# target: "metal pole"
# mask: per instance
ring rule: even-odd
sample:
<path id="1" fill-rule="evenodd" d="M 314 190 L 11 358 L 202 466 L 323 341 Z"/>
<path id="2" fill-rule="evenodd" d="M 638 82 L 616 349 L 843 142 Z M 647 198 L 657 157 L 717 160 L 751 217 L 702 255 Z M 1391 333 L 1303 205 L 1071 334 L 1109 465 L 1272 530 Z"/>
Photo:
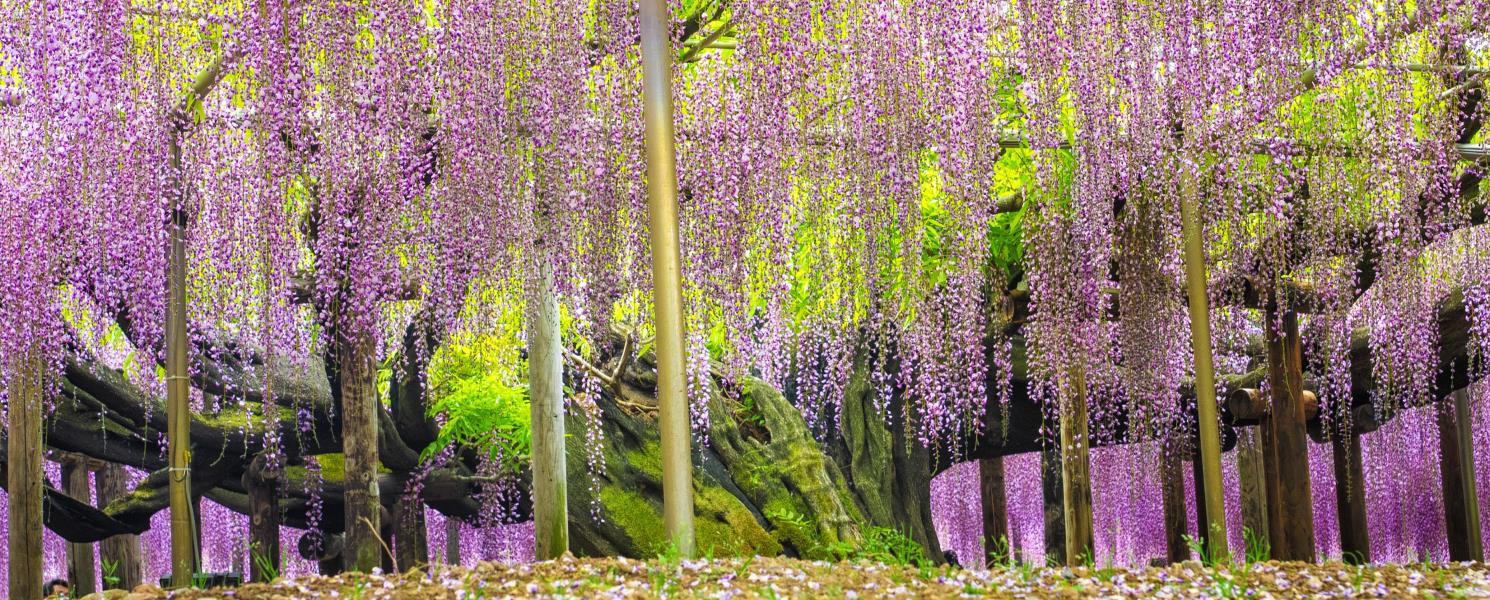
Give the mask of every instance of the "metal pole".
<path id="1" fill-rule="evenodd" d="M 1198 457 L 1204 481 L 1196 484 L 1203 487 L 1208 528 L 1209 551 L 1216 560 L 1223 560 L 1229 555 L 1226 540 L 1226 528 L 1220 469 L 1219 421 L 1217 413 L 1216 388 L 1211 342 L 1210 321 L 1206 288 L 1207 280 L 1202 234 L 1198 211 L 1197 175 L 1189 170 L 1180 174 L 1182 185 L 1181 209 L 1187 294 L 1195 370 L 1195 387 L 1200 448 Z"/>
<path id="2" fill-rule="evenodd" d="M 640 29 L 644 93 L 643 107 L 653 275 L 656 337 L 655 344 L 658 374 L 657 395 L 659 403 L 664 507 L 663 518 L 667 534 L 681 556 L 690 558 L 694 552 L 694 537 L 689 418 L 684 375 L 683 312 L 681 295 L 673 113 L 671 92 L 672 48 L 667 5 L 663 0 L 640 0 Z"/>

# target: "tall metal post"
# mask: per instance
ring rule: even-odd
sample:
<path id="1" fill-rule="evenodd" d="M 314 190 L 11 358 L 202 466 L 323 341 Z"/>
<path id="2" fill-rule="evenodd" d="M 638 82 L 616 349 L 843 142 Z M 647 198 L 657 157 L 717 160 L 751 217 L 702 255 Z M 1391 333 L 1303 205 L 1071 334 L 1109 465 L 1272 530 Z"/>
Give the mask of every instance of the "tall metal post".
<path id="1" fill-rule="evenodd" d="M 664 507 L 663 518 L 667 534 L 681 556 L 690 558 L 694 552 L 692 477 L 689 419 L 684 373 L 683 312 L 680 282 L 680 260 L 676 190 L 675 143 L 671 89 L 672 52 L 668 10 L 665 0 L 640 0 L 640 26 L 644 95 L 643 112 L 645 135 L 656 336 L 655 347 L 658 374 L 657 395 L 659 404 Z"/>
<path id="2" fill-rule="evenodd" d="M 1195 483 L 1204 490 L 1209 539 L 1220 540 L 1207 548 L 1217 560 L 1229 557 L 1226 541 L 1227 532 L 1221 481 L 1219 427 L 1207 291 L 1207 279 L 1201 225 L 1199 220 L 1197 174 L 1187 171 L 1180 174 L 1182 193 L 1180 201 L 1184 242 L 1184 262 L 1195 371 L 1195 388 L 1199 437 L 1199 461 L 1204 479 Z"/>

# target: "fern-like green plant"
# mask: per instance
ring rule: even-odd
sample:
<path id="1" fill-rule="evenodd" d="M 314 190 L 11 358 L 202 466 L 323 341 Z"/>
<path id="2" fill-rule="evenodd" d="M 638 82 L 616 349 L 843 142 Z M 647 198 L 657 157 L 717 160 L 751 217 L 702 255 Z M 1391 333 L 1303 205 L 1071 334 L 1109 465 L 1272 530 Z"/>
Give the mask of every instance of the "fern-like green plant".
<path id="1" fill-rule="evenodd" d="M 102 564 L 102 579 L 106 590 L 109 589 L 117 588 L 123 579 L 117 575 L 119 565 L 118 561 L 103 559 Z"/>
<path id="2" fill-rule="evenodd" d="M 421 458 L 427 460 L 447 448 L 456 445 L 485 450 L 489 459 L 501 459 L 501 466 L 508 472 L 518 472 L 527 463 L 530 452 L 530 407 L 526 383 L 513 383 L 503 370 L 491 364 L 500 353 L 488 352 L 481 346 L 494 342 L 479 340 L 473 343 L 447 345 L 430 367 L 435 398 L 431 405 L 431 413 L 444 415 L 445 422 L 434 441 L 422 451 Z"/>

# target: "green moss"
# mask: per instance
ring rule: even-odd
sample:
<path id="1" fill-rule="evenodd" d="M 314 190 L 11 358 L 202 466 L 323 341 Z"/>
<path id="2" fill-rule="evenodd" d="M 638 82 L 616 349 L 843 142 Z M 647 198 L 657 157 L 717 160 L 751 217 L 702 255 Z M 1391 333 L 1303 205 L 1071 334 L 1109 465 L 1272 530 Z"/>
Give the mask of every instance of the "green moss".
<path id="1" fill-rule="evenodd" d="M 764 505 L 763 513 L 772 526 L 774 537 L 782 544 L 789 545 L 805 558 L 816 558 L 829 545 L 813 521 L 805 516 L 807 510 L 793 497 L 785 494 L 775 496 Z"/>
<path id="2" fill-rule="evenodd" d="M 782 553 L 781 545 L 740 501 L 722 487 L 696 480 L 694 493 L 696 538 L 698 548 L 717 557 L 776 555 Z M 607 520 L 621 527 L 642 556 L 654 556 L 666 550 L 668 543 L 659 507 L 643 496 L 618 485 L 607 485 L 600 490 L 600 502 L 606 513 Z"/>
<path id="3" fill-rule="evenodd" d="M 626 452 L 627 466 L 640 472 L 660 482 L 662 477 L 661 455 L 659 443 L 653 440 L 647 440 L 642 448 Z"/>
<path id="4" fill-rule="evenodd" d="M 641 495 L 614 485 L 609 485 L 602 488 L 600 494 L 600 502 L 609 520 L 622 528 L 638 549 L 644 555 L 654 556 L 661 553 L 667 546 L 665 528 L 658 508 Z"/>
<path id="5" fill-rule="evenodd" d="M 227 430 L 261 430 L 265 428 L 268 422 L 274 422 L 286 420 L 293 420 L 296 416 L 293 410 L 282 407 L 276 407 L 275 412 L 278 414 L 266 415 L 262 410 L 246 411 L 239 408 L 231 408 L 214 414 L 208 413 L 194 413 L 193 418 L 211 427 Z"/>
<path id="6" fill-rule="evenodd" d="M 781 554 L 782 546 L 756 519 L 754 515 L 733 495 L 721 487 L 704 485 L 695 489 L 695 514 L 702 518 L 698 520 L 697 542 L 700 549 L 710 549 L 716 557 L 768 555 Z"/>
<path id="7" fill-rule="evenodd" d="M 335 483 L 339 484 L 345 481 L 345 459 L 343 453 L 328 453 L 324 454 L 314 455 L 320 466 L 320 474 L 322 481 L 329 483 Z M 303 466 L 287 466 L 286 472 L 290 479 L 307 479 L 309 475 L 308 469 Z M 385 466 L 379 463 L 378 474 L 389 474 L 393 472 Z"/>

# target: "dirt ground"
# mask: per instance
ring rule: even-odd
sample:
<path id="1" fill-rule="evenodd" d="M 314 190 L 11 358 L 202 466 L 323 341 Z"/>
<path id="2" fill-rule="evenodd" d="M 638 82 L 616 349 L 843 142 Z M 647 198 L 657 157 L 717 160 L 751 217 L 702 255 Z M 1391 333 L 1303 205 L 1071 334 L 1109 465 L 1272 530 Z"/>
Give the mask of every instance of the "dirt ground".
<path id="1" fill-rule="evenodd" d="M 483 564 L 474 568 L 425 567 L 398 574 L 349 574 L 336 577 L 307 576 L 265 584 L 249 584 L 235 589 L 187 590 L 168 595 L 157 588 L 143 586 L 131 594 L 113 593 L 108 599 L 149 600 L 154 598 L 273 600 L 329 597 L 337 600 L 408 599 L 469 600 L 495 598 L 716 598 L 720 599 L 833 598 L 938 598 L 977 597 L 1004 598 L 1490 598 L 1490 566 L 1483 564 L 1417 564 L 1356 567 L 1334 562 L 1317 565 L 1273 562 L 1205 567 L 1196 562 L 1142 569 L 1104 568 L 1039 568 L 1020 566 L 985 571 L 896 566 L 865 562 L 828 563 L 777 558 L 741 560 L 647 561 L 620 559 L 570 559 L 532 564 Z"/>

